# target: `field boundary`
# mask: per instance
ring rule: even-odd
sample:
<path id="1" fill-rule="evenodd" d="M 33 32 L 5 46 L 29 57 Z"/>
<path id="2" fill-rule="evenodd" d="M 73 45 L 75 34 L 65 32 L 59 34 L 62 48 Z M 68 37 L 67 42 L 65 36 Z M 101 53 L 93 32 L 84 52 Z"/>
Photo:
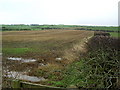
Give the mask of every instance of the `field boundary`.
<path id="1" fill-rule="evenodd" d="M 17 80 L 13 80 L 11 81 L 12 87 L 13 88 L 37 88 L 41 89 L 41 88 L 46 89 L 50 90 L 48 89 L 54 90 L 52 89 L 57 90 L 62 90 L 60 89 L 64 90 L 68 89 L 66 88 L 56 87 L 44 85 L 38 84 L 27 82 L 25 82 Z"/>

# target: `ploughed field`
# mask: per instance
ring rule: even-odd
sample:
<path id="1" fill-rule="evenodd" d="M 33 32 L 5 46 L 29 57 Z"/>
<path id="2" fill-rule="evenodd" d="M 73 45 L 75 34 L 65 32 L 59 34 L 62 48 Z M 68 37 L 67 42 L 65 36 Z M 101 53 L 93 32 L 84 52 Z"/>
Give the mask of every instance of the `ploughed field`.
<path id="1" fill-rule="evenodd" d="M 90 37 L 93 36 L 93 31 L 72 30 L 60 30 L 56 29 L 58 30 L 49 30 L 31 31 L 4 31 L 2 35 L 3 45 L 3 67 L 8 69 L 11 71 L 22 72 L 26 72 L 27 75 L 34 76 L 40 76 L 48 79 L 52 77 L 49 75 L 55 71 L 58 71 L 63 70 L 68 63 L 69 61 L 69 57 L 68 59 L 71 50 L 78 44 L 78 46 L 83 43 L 85 39 Z M 56 73 L 59 75 L 61 74 Z M 18 60 L 15 60 L 16 59 Z M 71 61 L 70 62 L 71 64 Z"/>

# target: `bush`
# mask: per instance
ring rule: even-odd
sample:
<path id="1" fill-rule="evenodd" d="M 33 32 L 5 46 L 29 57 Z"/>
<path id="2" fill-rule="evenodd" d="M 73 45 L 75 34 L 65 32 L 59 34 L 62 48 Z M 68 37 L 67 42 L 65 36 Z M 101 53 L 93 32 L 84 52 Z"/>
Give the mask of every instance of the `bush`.
<path id="1" fill-rule="evenodd" d="M 64 74 L 64 77 L 63 82 L 68 85 L 66 86 L 75 85 L 80 88 L 80 87 L 89 88 L 114 88 L 119 87 L 118 84 L 119 84 L 118 75 L 120 71 L 119 66 L 119 61 L 120 55 L 119 57 L 120 49 L 118 46 L 120 44 L 120 40 L 117 38 L 108 37 L 104 36 L 94 36 L 94 37 L 90 39 L 88 43 L 86 43 L 87 53 L 86 57 L 83 57 L 82 60 L 80 56 L 80 60 L 75 62 L 68 67 Z"/>

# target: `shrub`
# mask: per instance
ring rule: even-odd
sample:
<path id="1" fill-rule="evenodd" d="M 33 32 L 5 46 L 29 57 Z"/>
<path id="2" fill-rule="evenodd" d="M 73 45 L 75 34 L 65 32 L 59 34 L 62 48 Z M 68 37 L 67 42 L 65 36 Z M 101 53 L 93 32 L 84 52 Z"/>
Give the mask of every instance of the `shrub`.
<path id="1" fill-rule="evenodd" d="M 69 66 L 68 67 L 65 72 L 63 82 L 68 85 L 66 86 L 72 85 L 76 85 L 77 87 L 92 88 L 115 88 L 120 86 L 118 86 L 119 82 L 118 75 L 120 71 L 119 66 L 119 61 L 120 55 L 119 57 L 120 49 L 118 46 L 120 44 L 120 40 L 117 38 L 108 37 L 104 36 L 94 36 L 94 37 L 90 39 L 88 43 L 86 43 L 87 53 L 86 57 L 83 57 L 82 60 L 80 56 L 80 60 L 75 62 Z"/>

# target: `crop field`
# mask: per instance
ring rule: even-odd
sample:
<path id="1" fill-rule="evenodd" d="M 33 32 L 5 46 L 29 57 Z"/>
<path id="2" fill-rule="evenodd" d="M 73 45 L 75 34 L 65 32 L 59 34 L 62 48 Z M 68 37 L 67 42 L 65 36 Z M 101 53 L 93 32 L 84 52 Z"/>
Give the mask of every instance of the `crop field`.
<path id="1" fill-rule="evenodd" d="M 69 30 L 46 30 L 42 31 L 9 31 L 3 32 L 3 51 L 6 57 L 8 54 L 8 56 L 12 55 L 13 56 L 15 55 L 20 56 L 24 56 L 28 54 L 28 56 L 31 52 L 33 55 L 33 53 L 37 54 L 36 53 L 42 54 L 43 53 L 55 51 L 57 52 L 58 51 L 62 51 L 70 47 L 75 43 L 78 43 L 76 42 L 83 40 L 81 39 L 86 38 L 92 35 L 93 33 L 94 32 L 86 31 Z"/>
<path id="2" fill-rule="evenodd" d="M 74 25 L 44 25 L 34 24 L 28 25 L 20 24 L 16 24 L 14 25 L 2 25 L 2 31 L 23 31 L 23 30 L 27 31 L 31 30 L 32 31 L 39 30 L 37 31 L 42 30 L 47 30 L 54 29 L 52 30 L 58 29 L 62 29 L 67 30 L 65 29 L 70 30 L 80 30 L 95 31 L 102 31 L 110 33 L 112 37 L 119 37 L 120 35 L 116 35 L 120 33 L 119 28 L 120 27 L 114 26 L 108 26 L 110 27 L 104 26 L 88 26 Z"/>
<path id="3" fill-rule="evenodd" d="M 68 30 L 64 30 L 58 29 L 56 30 L 51 30 L 33 31 L 4 31 L 3 34 L 2 38 L 3 44 L 2 52 L 3 50 L 3 67 L 9 69 L 10 71 L 23 72 L 30 71 L 26 73 L 28 74 L 26 75 L 41 77 L 39 76 L 49 79 L 56 76 L 51 74 L 54 72 L 57 71 L 63 70 L 67 65 L 68 64 L 74 61 L 70 56 L 74 53 L 70 50 L 79 48 L 76 46 L 83 45 L 85 41 L 86 40 L 90 37 L 93 36 L 93 31 L 88 31 Z M 35 62 L 21 63 L 18 61 L 11 61 L 7 59 L 9 58 L 19 58 L 30 59 L 34 59 L 37 61 Z M 47 65 L 44 67 L 40 65 L 42 65 Z M 85 51 L 84 49 L 83 53 Z M 8 67 L 10 68 L 7 68 Z"/>

